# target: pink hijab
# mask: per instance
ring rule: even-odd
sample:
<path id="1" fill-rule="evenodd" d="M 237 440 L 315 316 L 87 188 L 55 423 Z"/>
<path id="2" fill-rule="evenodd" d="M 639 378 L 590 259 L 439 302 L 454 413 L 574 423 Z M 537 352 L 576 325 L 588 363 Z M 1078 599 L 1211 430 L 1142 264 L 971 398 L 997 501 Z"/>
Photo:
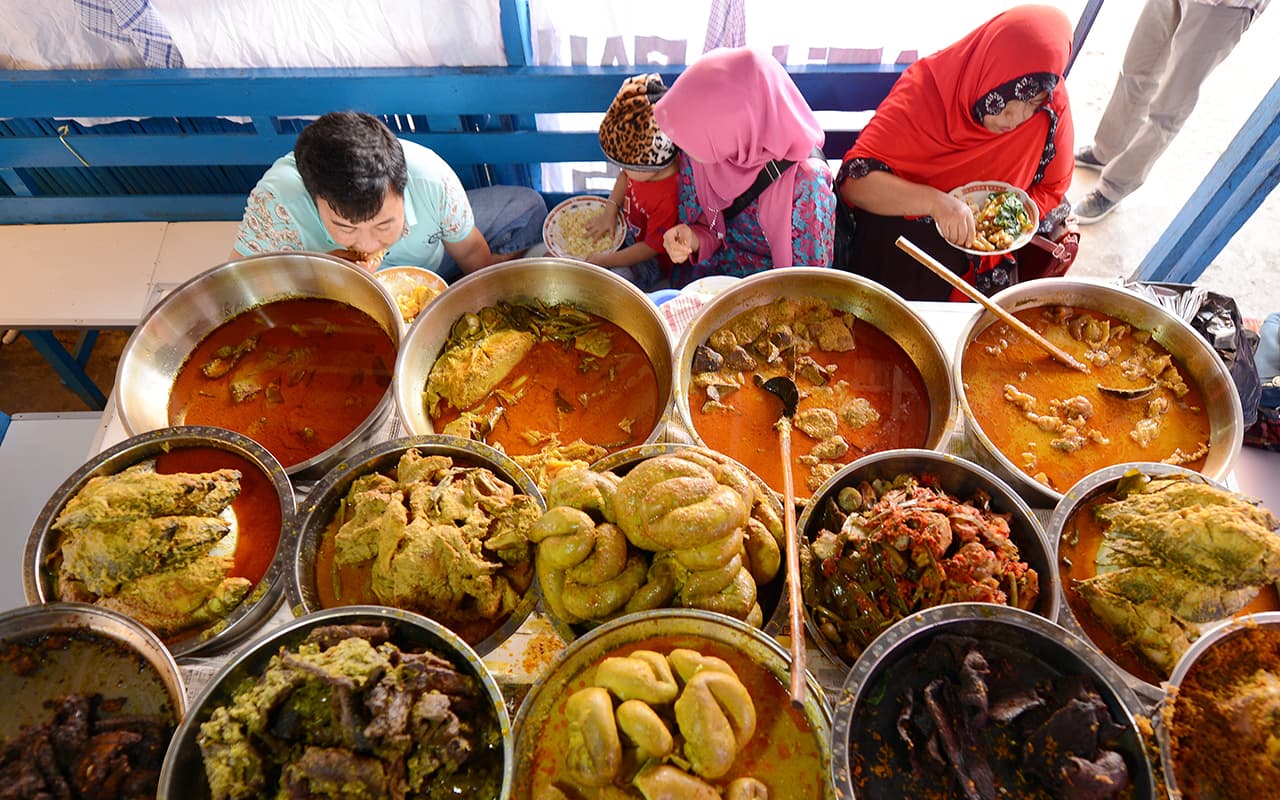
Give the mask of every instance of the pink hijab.
<path id="1" fill-rule="evenodd" d="M 746 48 L 721 48 L 705 54 L 683 72 L 654 107 L 654 116 L 659 126 L 691 160 L 695 191 L 703 212 L 701 222 L 715 231 L 724 231 L 723 211 L 753 183 L 764 164 L 777 158 L 801 162 L 825 140 L 820 124 L 782 65 L 774 57 Z M 774 266 L 792 266 L 792 217 L 796 169 L 789 169 L 758 197 L 759 224 L 770 245 Z"/>

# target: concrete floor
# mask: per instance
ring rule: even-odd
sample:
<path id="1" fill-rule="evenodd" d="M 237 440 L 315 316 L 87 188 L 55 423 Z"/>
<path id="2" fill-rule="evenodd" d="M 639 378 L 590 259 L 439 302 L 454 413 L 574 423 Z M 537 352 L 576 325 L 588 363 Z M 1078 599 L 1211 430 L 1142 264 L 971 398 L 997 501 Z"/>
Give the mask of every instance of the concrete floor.
<path id="1" fill-rule="evenodd" d="M 1140 189 L 1129 196 L 1106 218 L 1082 229 L 1081 251 L 1071 274 L 1113 280 L 1128 279 L 1279 76 L 1274 48 L 1280 39 L 1280 12 L 1272 11 L 1257 18 L 1228 57 L 1205 82 L 1195 110 Z M 1214 261 L 1197 284 L 1235 298 L 1244 316 L 1259 319 L 1280 307 L 1280 190 L 1270 195 Z M 1103 6 L 1068 79 L 1078 144 L 1089 144 L 1115 82 L 1130 33 L 1143 3 L 1138 0 L 1112 0 Z M 1093 189 L 1098 173 L 1077 168 L 1070 195 L 1074 201 Z"/>

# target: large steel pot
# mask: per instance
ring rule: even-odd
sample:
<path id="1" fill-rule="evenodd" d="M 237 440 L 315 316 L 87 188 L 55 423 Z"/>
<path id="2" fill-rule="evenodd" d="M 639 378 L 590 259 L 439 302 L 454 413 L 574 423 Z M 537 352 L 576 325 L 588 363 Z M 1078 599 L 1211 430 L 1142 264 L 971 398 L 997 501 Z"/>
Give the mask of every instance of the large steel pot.
<path id="1" fill-rule="evenodd" d="M 540 510 L 545 510 L 545 503 L 533 480 L 509 457 L 483 443 L 451 436 L 433 435 L 401 438 L 377 444 L 355 455 L 332 470 L 313 487 L 301 504 L 292 563 L 286 570 L 286 591 L 289 604 L 296 617 L 325 609 L 318 587 L 317 556 L 335 515 L 356 480 L 371 473 L 392 471 L 406 451 L 416 450 L 423 455 L 438 455 L 451 457 L 456 465 L 487 468 L 500 479 L 512 485 L 517 493 L 532 497 Z M 513 634 L 524 622 L 537 604 L 538 596 L 536 580 L 532 580 L 516 607 L 491 634 L 469 644 L 482 656 L 487 655 Z M 448 628 L 449 620 L 436 620 Z M 532 562 L 533 552 L 531 547 L 529 557 Z"/>
<path id="2" fill-rule="evenodd" d="M 215 709 L 231 703 L 238 688 L 261 675 L 271 661 L 278 658 L 281 650 L 296 648 L 313 629 L 328 626 L 377 626 L 385 624 L 391 629 L 391 642 L 402 649 L 429 650 L 448 661 L 455 670 L 474 678 L 479 687 L 484 709 L 495 716 L 500 735 L 502 784 L 498 797 L 482 800 L 505 800 L 509 797 L 513 767 L 510 720 L 500 689 L 486 666 L 468 645 L 441 625 L 422 616 L 401 610 L 375 606 L 352 606 L 316 612 L 296 619 L 255 640 L 226 663 L 213 677 L 203 693 L 194 701 L 167 750 L 160 776 L 158 797 L 199 799 L 211 797 L 198 738 L 201 726 L 209 720 Z M 260 736 L 271 737 L 271 731 L 263 731 Z"/>
<path id="3" fill-rule="evenodd" d="M 132 435 L 169 426 L 169 399 L 175 378 L 193 348 L 224 323 L 250 309 L 275 301 L 297 298 L 318 298 L 343 302 L 369 315 L 399 347 L 402 323 L 399 308 L 385 288 L 370 273 L 343 260 L 325 254 L 305 252 L 284 252 L 247 257 L 215 266 L 175 288 L 150 311 L 128 339 L 119 361 L 115 384 L 118 411 L 125 430 Z M 315 480 L 348 453 L 362 446 L 390 418 L 394 404 L 389 388 L 374 410 L 344 438 L 316 456 L 286 468 L 289 475 L 298 480 Z"/>
<path id="4" fill-rule="evenodd" d="M 830 708 L 818 682 L 806 672 L 807 689 L 803 709 L 795 709 L 787 699 L 790 654 L 769 636 L 734 619 L 716 613 L 683 609 L 665 609 L 637 613 L 606 623 L 571 644 L 550 667 L 521 704 L 514 723 L 515 755 L 514 793 L 519 797 L 539 797 L 534 780 L 550 771 L 546 765 L 539 766 L 537 758 L 564 758 L 567 752 L 559 747 L 565 738 L 564 726 L 551 723 L 552 714 L 563 717 L 563 706 L 570 695 L 587 685 L 596 667 L 604 658 L 644 648 L 665 654 L 676 648 L 693 649 L 712 656 L 719 650 L 731 650 L 760 666 L 777 683 L 771 699 L 754 699 L 757 717 L 756 731 L 746 751 L 758 754 L 775 744 L 785 728 L 793 727 L 813 738 L 813 745 L 824 768 L 829 760 Z M 777 763 L 765 760 L 756 765 L 755 775 L 769 785 L 769 798 L 832 800 L 837 795 L 825 774 L 793 775 L 791 784 L 778 781 L 786 757 L 785 745 L 782 753 L 774 752 Z"/>
<path id="5" fill-rule="evenodd" d="M 437 433 L 424 405 L 423 392 L 429 373 L 448 339 L 452 326 L 465 313 L 473 313 L 499 302 L 517 303 L 538 300 L 548 304 L 566 303 L 617 324 L 640 344 L 652 364 L 658 383 L 658 419 L 653 429 L 646 432 L 645 442 L 657 441 L 663 430 L 666 412 L 671 402 L 671 346 L 667 325 L 656 307 L 640 289 L 606 269 L 580 261 L 552 258 L 528 258 L 495 265 L 462 278 L 434 300 L 416 319 L 399 350 L 393 387 L 398 412 L 407 432 L 414 435 Z"/>
<path id="6" fill-rule="evenodd" d="M 784 298 L 797 299 L 816 296 L 835 309 L 851 313 L 892 338 L 906 353 L 921 375 L 928 395 L 929 421 L 926 441 L 920 445 L 927 449 L 944 450 L 958 422 L 958 412 L 946 354 L 929 326 L 901 297 L 870 280 L 844 271 L 809 267 L 796 267 L 768 271 L 749 276 L 725 290 L 703 305 L 681 336 L 675 351 L 675 412 L 696 443 L 706 445 L 694 427 L 690 409 L 691 368 L 695 349 L 706 342 L 711 334 L 745 311 Z"/>
<path id="7" fill-rule="evenodd" d="M 55 565 L 60 534 L 52 527 L 63 509 L 94 477 L 112 475 L 158 455 L 186 448 L 209 448 L 226 451 L 260 471 L 274 491 L 281 520 L 279 529 L 267 532 L 275 537 L 273 556 L 264 573 L 241 602 L 224 617 L 201 628 L 189 631 L 166 645 L 178 657 L 209 653 L 226 647 L 250 633 L 274 613 L 284 594 L 284 563 L 291 554 L 296 505 L 293 489 L 282 467 L 266 449 L 247 437 L 225 429 L 199 426 L 180 426 L 144 433 L 127 439 L 93 457 L 73 473 L 56 489 L 36 519 L 25 548 L 23 568 L 24 592 L 29 603 L 49 603 L 57 600 L 57 574 Z"/>
<path id="8" fill-rule="evenodd" d="M 989 498 L 990 510 L 994 513 L 1008 516 L 1009 540 L 1018 547 L 1019 558 L 1037 572 L 1040 593 L 1032 611 L 1050 622 L 1056 622 L 1060 612 L 1059 573 L 1057 563 L 1041 523 L 1028 505 L 1007 483 L 977 464 L 952 454 L 920 449 L 886 451 L 866 456 L 851 463 L 823 484 L 803 511 L 798 524 L 802 547 L 808 548 L 822 529 L 827 507 L 845 487 L 856 487 L 863 483 L 892 482 L 898 475 L 931 476 L 942 490 L 962 501 L 968 501 L 984 494 Z M 838 644 L 826 635 L 815 617 L 815 609 L 807 602 L 805 612 L 806 627 L 825 655 L 847 672 L 853 660 L 840 651 Z M 811 576 L 806 570 L 801 577 L 807 584 Z"/>
<path id="9" fill-rule="evenodd" d="M 1229 474 L 1240 451 L 1244 431 L 1241 404 L 1236 387 L 1221 357 L 1186 321 L 1132 291 L 1099 283 L 1056 278 L 1017 283 L 993 296 L 991 300 L 1012 314 L 1030 308 L 1061 305 L 1101 312 L 1151 334 L 1153 340 L 1166 349 L 1183 368 L 1184 377 L 1199 384 L 1210 423 L 1209 453 L 1201 473 L 1219 482 Z M 976 422 L 968 397 L 968 391 L 999 391 L 999 387 L 968 388 L 962 366 L 966 346 L 998 318 L 990 312 L 980 308 L 962 330 L 952 364 L 954 382 L 965 421 L 965 438 L 977 460 L 1005 479 L 1035 507 L 1053 507 L 1064 493 L 1040 483 L 1017 466 L 1009 455 L 1001 452 Z"/>
<path id="10" fill-rule="evenodd" d="M 975 640 L 1011 663 L 1001 673 L 990 663 L 992 679 L 1002 682 L 989 691 L 1007 692 L 1013 683 L 1032 685 L 1061 676 L 1081 676 L 1103 701 L 1111 718 L 1124 728 L 1114 748 L 1126 762 L 1134 800 L 1155 800 L 1155 776 L 1135 718 L 1143 709 L 1118 672 L 1087 643 L 1037 615 L 1014 608 L 982 603 L 962 603 L 925 609 L 898 622 L 863 652 L 847 676 L 836 705 L 832 738 L 833 780 L 842 799 L 921 796 L 924 785 L 931 796 L 960 799 L 966 796 L 952 775 L 922 777 L 915 775 L 899 733 L 909 724 L 899 718 L 906 694 L 926 688 L 917 660 L 940 635 Z M 1021 754 L 1023 742 L 1017 741 L 1006 749 L 992 748 L 993 766 Z M 1010 768 L 996 766 L 997 779 Z M 939 695 L 951 696 L 945 688 Z"/>

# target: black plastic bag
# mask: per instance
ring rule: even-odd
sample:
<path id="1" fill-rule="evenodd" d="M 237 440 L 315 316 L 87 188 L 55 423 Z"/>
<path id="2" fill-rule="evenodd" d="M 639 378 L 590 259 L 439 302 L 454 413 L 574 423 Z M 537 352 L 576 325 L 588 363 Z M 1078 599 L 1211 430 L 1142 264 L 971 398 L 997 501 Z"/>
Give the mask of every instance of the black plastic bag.
<path id="1" fill-rule="evenodd" d="M 1262 392 L 1262 384 L 1254 358 L 1257 336 L 1245 327 L 1236 302 L 1233 298 L 1190 284 L 1151 282 L 1137 282 L 1128 286 L 1176 314 L 1189 323 L 1218 353 L 1227 367 L 1240 397 L 1244 427 L 1248 428 L 1255 423 Z"/>

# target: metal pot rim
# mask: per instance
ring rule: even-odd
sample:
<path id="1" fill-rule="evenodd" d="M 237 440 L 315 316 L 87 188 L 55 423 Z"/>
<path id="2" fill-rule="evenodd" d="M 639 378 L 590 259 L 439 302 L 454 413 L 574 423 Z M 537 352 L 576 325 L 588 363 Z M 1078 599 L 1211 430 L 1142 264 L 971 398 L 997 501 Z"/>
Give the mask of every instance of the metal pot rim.
<path id="1" fill-rule="evenodd" d="M 444 455 L 473 461 L 496 472 L 499 477 L 513 484 L 517 492 L 530 496 L 542 511 L 546 510 L 545 500 L 533 480 L 519 464 L 502 452 L 481 442 L 442 434 L 426 434 L 399 438 L 378 443 L 354 454 L 326 473 L 310 490 L 299 512 L 291 549 L 292 563 L 285 575 L 285 591 L 291 612 L 297 617 L 329 609 L 309 604 L 303 573 L 314 571 L 314 549 L 333 515 L 330 507 L 337 503 L 357 477 L 387 468 L 383 464 L 414 448 L 428 455 Z M 536 575 L 516 608 L 493 633 L 471 646 L 479 654 L 486 655 L 498 647 L 521 627 L 537 605 L 540 594 Z"/>
<path id="2" fill-rule="evenodd" d="M 277 608 L 283 596 L 283 559 L 292 549 L 296 511 L 296 503 L 293 488 L 279 462 L 256 441 L 231 430 L 207 426 L 177 426 L 142 433 L 122 441 L 90 458 L 58 486 L 37 516 L 24 550 L 23 567 L 24 592 L 29 603 L 52 603 L 42 574 L 45 556 L 54 536 L 51 526 L 64 506 L 93 476 L 117 473 L 134 464 L 175 447 L 210 447 L 231 452 L 258 467 L 275 489 L 281 512 L 281 528 L 275 552 L 267 569 L 251 591 L 230 614 L 198 633 L 186 636 L 167 647 L 177 658 L 200 655 L 229 645 L 249 634 Z"/>

